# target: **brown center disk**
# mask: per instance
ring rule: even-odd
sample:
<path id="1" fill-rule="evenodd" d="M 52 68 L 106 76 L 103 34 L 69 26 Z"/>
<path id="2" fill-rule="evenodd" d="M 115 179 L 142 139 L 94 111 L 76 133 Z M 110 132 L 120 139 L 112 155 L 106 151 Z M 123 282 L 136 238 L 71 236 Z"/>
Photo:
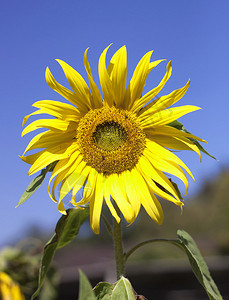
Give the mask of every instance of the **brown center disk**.
<path id="1" fill-rule="evenodd" d="M 96 169 L 99 173 L 103 173 L 105 175 L 109 175 L 114 173 L 118 174 L 126 170 L 131 170 L 137 163 L 145 147 L 145 134 L 140 128 L 138 120 L 135 114 L 125 110 L 121 110 L 114 107 L 106 106 L 102 108 L 89 111 L 81 120 L 77 129 L 77 140 L 79 145 L 79 149 L 85 162 L 90 166 Z"/>

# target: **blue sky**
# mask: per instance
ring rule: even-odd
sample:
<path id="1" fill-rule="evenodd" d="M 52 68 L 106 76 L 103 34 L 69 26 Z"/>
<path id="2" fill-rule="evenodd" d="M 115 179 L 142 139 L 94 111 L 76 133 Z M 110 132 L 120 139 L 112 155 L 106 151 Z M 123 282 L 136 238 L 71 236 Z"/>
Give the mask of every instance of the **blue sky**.
<path id="1" fill-rule="evenodd" d="M 218 162 L 204 156 L 201 165 L 197 156 L 191 152 L 179 155 L 192 170 L 196 180 L 195 184 L 190 181 L 190 196 L 201 188 L 202 182 L 215 176 L 229 161 L 228 144 L 229 62 L 229 21 L 228 17 L 229 1 L 190 0 L 163 0 L 157 1 L 147 0 L 127 1 L 89 0 L 43 0 L 37 1 L 33 0 L 13 1 L 9 0 L 1 3 L 0 20 L 0 31 L 1 45 L 0 49 L 1 65 L 0 73 L 1 125 L 0 137 L 1 141 L 1 178 L 0 245 L 3 245 L 21 236 L 34 224 L 44 229 L 53 229 L 60 215 L 55 204 L 49 198 L 47 191 L 47 180 L 31 199 L 17 209 L 14 208 L 31 179 L 27 174 L 29 167 L 19 159 L 32 135 L 21 139 L 21 124 L 24 116 L 33 111 L 32 105 L 35 101 L 44 99 L 61 100 L 61 97 L 47 86 L 44 76 L 45 68 L 49 66 L 57 79 L 66 85 L 66 81 L 55 59 L 59 58 L 65 60 L 86 78 L 83 62 L 83 51 L 90 46 L 89 57 L 95 78 L 97 74 L 97 64 L 100 53 L 108 44 L 113 43 L 108 56 L 125 43 L 128 51 L 128 79 L 139 60 L 147 51 L 154 49 L 153 60 L 164 58 L 173 62 L 173 75 L 161 93 L 165 94 L 184 85 L 191 77 L 191 85 L 185 97 L 180 101 L 180 105 L 191 104 L 204 108 L 180 119 L 192 133 L 206 139 L 209 143 L 206 149 L 218 158 Z M 167 64 L 163 63 L 152 72 L 147 81 L 145 90 L 152 88 L 161 80 Z"/>

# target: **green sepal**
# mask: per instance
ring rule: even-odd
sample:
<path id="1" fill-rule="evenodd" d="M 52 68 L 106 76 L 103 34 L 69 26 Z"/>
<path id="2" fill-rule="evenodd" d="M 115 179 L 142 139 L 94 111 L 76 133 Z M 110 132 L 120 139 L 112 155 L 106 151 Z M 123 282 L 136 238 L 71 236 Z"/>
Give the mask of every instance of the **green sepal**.
<path id="1" fill-rule="evenodd" d="M 33 300 L 38 294 L 41 288 L 48 270 L 54 256 L 56 250 L 61 248 L 65 246 L 71 242 L 77 235 L 81 226 L 89 215 L 89 208 L 85 207 L 84 209 L 73 208 L 66 211 L 68 215 L 63 215 L 59 220 L 56 226 L 55 233 L 48 243 L 45 246 L 43 255 L 41 261 L 39 275 L 38 287 L 31 299 Z"/>
<path id="2" fill-rule="evenodd" d="M 188 233 L 183 230 L 179 230 L 177 231 L 178 239 L 178 245 L 180 248 L 180 245 L 187 255 L 192 269 L 197 279 L 207 292 L 209 299 L 214 300 L 221 300 L 223 299 L 216 285 L 211 276 L 208 268 L 206 263 L 203 258 L 196 244 L 192 238 Z"/>
<path id="3" fill-rule="evenodd" d="M 80 281 L 79 296 L 78 300 L 96 300 L 96 297 L 94 293 L 91 285 L 85 274 L 80 270 L 79 271 L 80 277 Z"/>
<path id="4" fill-rule="evenodd" d="M 57 162 L 58 161 L 56 161 L 47 166 L 46 168 L 42 170 L 40 174 L 32 180 L 28 186 L 25 191 L 20 198 L 20 199 L 16 207 L 17 207 L 23 203 L 31 197 L 36 190 L 40 187 L 44 180 L 46 175 L 48 172 L 52 172 Z"/>
<path id="5" fill-rule="evenodd" d="M 185 129 L 184 125 L 176 120 L 168 124 L 167 125 L 175 128 L 179 130 L 190 134 L 190 132 Z M 217 160 L 217 159 L 206 151 L 203 147 L 196 139 L 187 137 L 190 140 L 197 146 L 199 150 L 212 158 L 216 160 Z"/>

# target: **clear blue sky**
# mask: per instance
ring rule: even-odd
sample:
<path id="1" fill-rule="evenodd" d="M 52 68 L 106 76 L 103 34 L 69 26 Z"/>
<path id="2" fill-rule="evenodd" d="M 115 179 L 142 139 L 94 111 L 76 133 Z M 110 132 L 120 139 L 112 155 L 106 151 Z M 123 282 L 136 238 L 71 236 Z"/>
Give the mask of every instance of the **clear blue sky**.
<path id="1" fill-rule="evenodd" d="M 0 134 L 1 144 L 1 175 L 0 246 L 20 236 L 34 224 L 49 229 L 54 228 L 59 215 L 56 204 L 49 199 L 47 191 L 47 180 L 31 199 L 17 209 L 14 208 L 31 179 L 27 174 L 29 167 L 19 159 L 18 155 L 22 154 L 26 145 L 33 135 L 21 139 L 21 124 L 24 116 L 33 111 L 32 105 L 35 101 L 44 99 L 61 100 L 60 96 L 51 90 L 46 84 L 44 74 L 47 64 L 59 80 L 65 84 L 66 82 L 55 59 L 63 59 L 75 68 L 86 78 L 83 63 L 83 53 L 86 48 L 90 46 L 89 57 L 95 76 L 99 55 L 108 44 L 113 43 L 109 51 L 109 56 L 122 45 L 127 45 L 128 55 L 128 76 L 130 77 L 135 66 L 144 53 L 154 48 L 153 59 L 165 58 L 173 62 L 173 75 L 162 93 L 168 93 L 186 83 L 189 77 L 191 78 L 191 87 L 179 104 L 192 104 L 204 108 L 180 119 L 190 131 L 208 141 L 207 150 L 218 158 L 219 163 L 203 155 L 202 164 L 194 153 L 188 153 L 181 156 L 192 170 L 196 180 L 195 184 L 190 181 L 190 189 L 189 196 L 198 191 L 203 181 L 216 175 L 229 161 L 228 149 L 229 145 L 228 140 L 229 76 L 228 72 L 229 66 L 229 1 L 194 0 L 190 1 L 178 0 L 137 1 L 123 0 L 112 1 L 108 0 L 34 0 L 12 1 L 2 1 L 0 15 L 0 48 L 1 66 L 0 70 L 1 128 Z M 153 71 L 146 84 L 146 91 L 156 85 L 164 73 L 166 64 L 162 64 Z"/>

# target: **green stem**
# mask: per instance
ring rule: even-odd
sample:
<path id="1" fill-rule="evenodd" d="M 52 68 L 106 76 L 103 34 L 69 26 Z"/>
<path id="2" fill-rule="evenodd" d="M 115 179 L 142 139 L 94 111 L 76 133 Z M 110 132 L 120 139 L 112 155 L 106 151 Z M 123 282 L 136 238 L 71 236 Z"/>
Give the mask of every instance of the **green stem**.
<path id="1" fill-rule="evenodd" d="M 149 240 L 142 242 L 138 244 L 130 250 L 125 254 L 125 262 L 126 262 L 130 255 L 134 252 L 139 248 L 145 245 L 156 242 L 166 242 L 174 245 L 178 247 L 179 247 L 178 240 L 161 239 L 152 239 L 150 240 Z M 182 247 L 181 248 L 183 251 Z"/>
<path id="2" fill-rule="evenodd" d="M 125 262 L 123 250 L 122 238 L 121 221 L 118 223 L 114 217 L 113 220 L 113 240 L 115 253 L 116 267 L 116 274 L 117 280 L 119 280 L 121 276 L 125 274 Z M 120 210 L 114 202 L 114 204 L 115 208 L 119 217 L 121 216 Z"/>
<path id="3" fill-rule="evenodd" d="M 113 237 L 113 233 L 112 228 L 110 224 L 104 215 L 101 215 L 101 217 L 104 223 L 105 224 L 108 231 L 111 236 Z"/>

